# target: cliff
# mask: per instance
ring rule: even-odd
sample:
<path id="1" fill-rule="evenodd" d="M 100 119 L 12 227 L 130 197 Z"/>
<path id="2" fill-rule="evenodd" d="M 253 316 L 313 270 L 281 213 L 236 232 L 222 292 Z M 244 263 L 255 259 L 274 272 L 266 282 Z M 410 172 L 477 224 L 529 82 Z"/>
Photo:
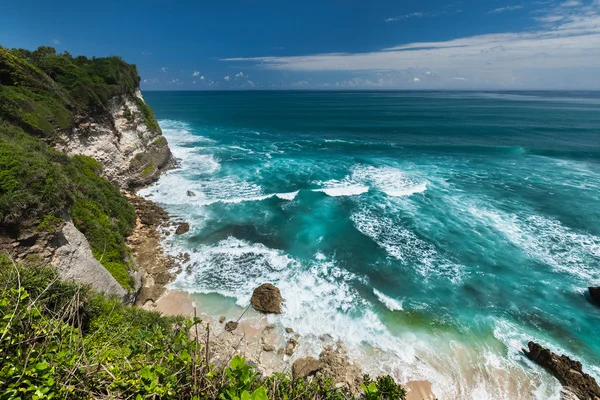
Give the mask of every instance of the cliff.
<path id="1" fill-rule="evenodd" d="M 18 261 L 44 260 L 55 266 L 62 278 L 90 284 L 97 291 L 130 299 L 140 285 L 126 240 L 134 228 L 136 219 L 134 209 L 120 191 L 150 183 L 174 163 L 170 150 L 151 109 L 146 105 L 139 89 L 140 80 L 136 68 L 117 57 L 100 58 L 72 57 L 69 53 L 57 54 L 53 48 L 43 46 L 34 51 L 0 48 L 0 247 Z"/>

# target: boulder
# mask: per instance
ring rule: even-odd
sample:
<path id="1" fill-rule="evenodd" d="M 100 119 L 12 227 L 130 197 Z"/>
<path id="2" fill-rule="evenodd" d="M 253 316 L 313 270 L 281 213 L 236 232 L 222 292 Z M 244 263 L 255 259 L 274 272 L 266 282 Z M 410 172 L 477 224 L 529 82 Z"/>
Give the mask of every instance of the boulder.
<path id="1" fill-rule="evenodd" d="M 285 327 L 285 332 L 289 334 L 293 333 L 294 332 L 292 328 L 287 327 L 286 329 Z"/>
<path id="2" fill-rule="evenodd" d="M 296 360 L 292 366 L 292 373 L 294 377 L 299 377 L 304 378 L 313 375 L 317 372 L 322 369 L 322 362 L 312 357 L 305 357 Z"/>
<path id="3" fill-rule="evenodd" d="M 196 196 L 194 192 L 190 190 L 188 190 L 186 194 L 187 194 L 188 197 L 192 197 Z"/>
<path id="4" fill-rule="evenodd" d="M 219 321 L 219 323 L 223 324 L 225 322 L 226 318 L 225 316 L 220 316 Z"/>
<path id="5" fill-rule="evenodd" d="M 527 357 L 547 370 L 558 379 L 561 384 L 580 399 L 591 400 L 600 400 L 600 387 L 593 377 L 583 372 L 581 363 L 571 359 L 567 356 L 563 355 L 559 356 L 535 342 L 528 342 L 528 350 L 523 350 Z"/>
<path id="6" fill-rule="evenodd" d="M 268 344 L 264 344 L 263 346 L 263 350 L 266 352 L 271 352 L 275 351 L 275 346 Z"/>
<path id="7" fill-rule="evenodd" d="M 256 288 L 253 293 L 251 300 L 251 303 L 254 309 L 266 313 L 281 313 L 281 306 L 283 299 L 278 288 L 268 282 Z"/>
<path id="8" fill-rule="evenodd" d="M 188 232 L 190 228 L 189 223 L 181 223 L 176 229 L 175 234 L 180 235 Z"/>
<path id="9" fill-rule="evenodd" d="M 238 325 L 238 322 L 232 321 L 230 321 L 225 324 L 225 329 L 227 332 L 231 332 L 237 329 Z"/>
<path id="10" fill-rule="evenodd" d="M 591 297 L 596 303 L 596 304 L 600 305 L 600 286 L 596 287 L 589 287 L 588 289 Z"/>
<path id="11" fill-rule="evenodd" d="M 285 351 L 285 355 L 289 356 L 293 355 L 293 354 L 295 350 L 298 345 L 298 342 L 294 339 L 292 338 L 288 340 L 288 341 L 286 344 Z"/>

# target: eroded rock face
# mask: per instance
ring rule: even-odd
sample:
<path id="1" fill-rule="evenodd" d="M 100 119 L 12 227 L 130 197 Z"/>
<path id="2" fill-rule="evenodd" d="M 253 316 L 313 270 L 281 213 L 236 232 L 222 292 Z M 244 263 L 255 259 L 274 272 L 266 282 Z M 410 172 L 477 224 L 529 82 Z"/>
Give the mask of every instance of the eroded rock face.
<path id="1" fill-rule="evenodd" d="M 110 101 L 109 112 L 99 115 L 80 115 L 73 130 L 61 137 L 61 142 L 55 147 L 59 150 L 71 154 L 82 154 L 95 158 L 103 167 L 102 174 L 113 183 L 123 189 L 146 185 L 158 179 L 161 172 L 173 166 L 175 162 L 168 146 L 167 140 L 162 135 L 159 127 L 149 128 L 146 123 L 143 112 L 138 104 L 143 98 L 139 89 L 134 96 L 127 95 L 117 96 Z"/>
<path id="2" fill-rule="evenodd" d="M 231 332 L 237 329 L 238 325 L 238 322 L 232 321 L 230 321 L 225 324 L 225 329 L 227 332 Z"/>
<path id="3" fill-rule="evenodd" d="M 63 280 L 72 280 L 81 283 L 88 284 L 97 291 L 109 295 L 116 295 L 123 299 L 128 293 L 102 265 L 94 257 L 88 242 L 82 233 L 69 221 L 64 224 L 62 231 L 58 233 L 56 238 L 58 246 L 54 252 L 51 262 Z"/>
<path id="4" fill-rule="evenodd" d="M 188 232 L 190 229 L 189 223 L 181 223 L 176 229 L 175 234 L 180 235 Z"/>
<path id="5" fill-rule="evenodd" d="M 322 362 L 312 357 L 305 357 L 296 360 L 292 366 L 292 373 L 294 377 L 299 377 L 304 378 L 314 374 L 320 370 L 323 366 Z"/>
<path id="6" fill-rule="evenodd" d="M 269 283 L 265 283 L 255 289 L 251 299 L 251 303 L 254 309 L 266 313 L 281 313 L 281 307 L 283 299 L 278 288 Z"/>
<path id="7" fill-rule="evenodd" d="M 591 297 L 596 303 L 596 304 L 600 306 L 600 286 L 598 287 L 589 287 L 588 289 Z"/>
<path id="8" fill-rule="evenodd" d="M 534 342 L 528 342 L 528 350 L 523 350 L 527 357 L 533 361 L 546 369 L 556 377 L 564 387 L 575 395 L 581 400 L 600 400 L 600 387 L 593 377 L 583 372 L 581 363 L 571 359 L 564 355 L 559 356 L 549 350 Z"/>
<path id="9" fill-rule="evenodd" d="M 319 373 L 326 377 L 334 379 L 337 384 L 345 386 L 354 393 L 359 393 L 363 375 L 363 371 L 358 365 L 353 363 L 348 356 L 346 348 L 342 342 L 338 342 L 335 346 L 326 346 L 319 356 L 322 366 Z"/>

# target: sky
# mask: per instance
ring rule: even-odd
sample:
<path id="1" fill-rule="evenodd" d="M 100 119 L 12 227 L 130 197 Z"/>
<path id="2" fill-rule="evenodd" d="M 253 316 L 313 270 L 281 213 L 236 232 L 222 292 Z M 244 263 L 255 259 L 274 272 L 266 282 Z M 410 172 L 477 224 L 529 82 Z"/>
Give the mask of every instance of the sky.
<path id="1" fill-rule="evenodd" d="M 343 89 L 491 89 L 514 90 L 547 89 L 600 90 L 600 0 L 544 0 L 536 1 L 502 0 L 301 0 L 176 1 L 172 0 L 151 0 L 91 1 L 3 0 L 0 12 L 0 46 L 34 49 L 43 44 L 74 55 L 99 56 L 119 55 L 126 61 L 137 65 L 142 81 L 142 90 Z"/>

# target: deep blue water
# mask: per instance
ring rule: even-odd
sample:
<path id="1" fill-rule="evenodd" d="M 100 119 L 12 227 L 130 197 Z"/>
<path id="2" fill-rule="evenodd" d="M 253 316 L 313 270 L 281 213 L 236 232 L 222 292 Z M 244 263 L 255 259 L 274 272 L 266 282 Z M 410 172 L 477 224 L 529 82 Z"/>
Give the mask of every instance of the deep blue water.
<path id="1" fill-rule="evenodd" d="M 286 312 L 276 320 L 309 338 L 327 333 L 346 342 L 369 362 L 401 380 L 430 379 L 440 398 L 548 398 L 556 394 L 556 381 L 524 358 L 520 350 L 531 338 L 582 361 L 588 372 L 600 377 L 600 309 L 589 302 L 585 294 L 588 285 L 600 285 L 600 93 L 556 92 L 480 93 L 470 92 L 144 92 L 181 166 L 143 193 L 164 205 L 171 213 L 192 223 L 189 234 L 168 240 L 173 252 L 190 252 L 191 260 L 174 284 L 177 288 L 204 294 L 214 293 L 245 306 L 254 287 L 269 280 L 280 287 L 286 300 Z"/>

